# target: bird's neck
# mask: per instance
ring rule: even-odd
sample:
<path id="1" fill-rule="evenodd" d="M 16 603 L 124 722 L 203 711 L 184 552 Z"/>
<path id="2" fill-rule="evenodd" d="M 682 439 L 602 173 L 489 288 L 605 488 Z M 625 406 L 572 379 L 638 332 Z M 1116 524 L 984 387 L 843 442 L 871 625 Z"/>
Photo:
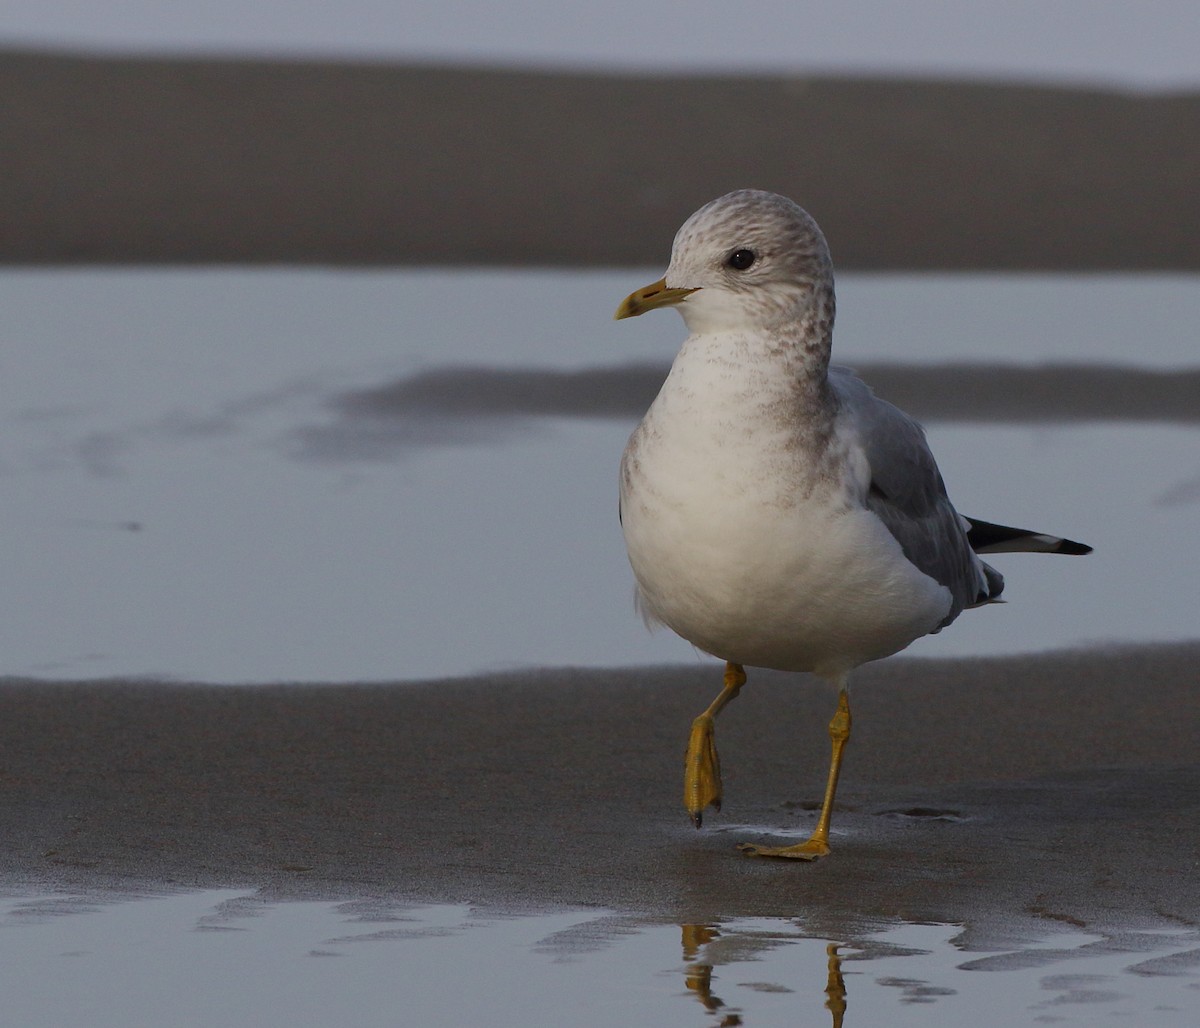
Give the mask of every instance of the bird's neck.
<path id="1" fill-rule="evenodd" d="M 787 339 L 787 349 L 795 354 L 801 367 L 811 378 L 824 381 L 830 361 L 833 329 L 836 313 L 836 301 L 832 281 L 813 284 L 811 292 L 802 306 L 773 328 L 773 332 Z"/>
<path id="2" fill-rule="evenodd" d="M 765 331 L 755 337 L 761 350 L 761 358 L 769 362 L 779 376 L 779 380 L 806 407 L 819 408 L 826 407 L 830 394 L 828 379 L 836 305 L 832 284 L 816 288 L 804 304 L 790 310 L 775 323 L 764 325 Z"/>

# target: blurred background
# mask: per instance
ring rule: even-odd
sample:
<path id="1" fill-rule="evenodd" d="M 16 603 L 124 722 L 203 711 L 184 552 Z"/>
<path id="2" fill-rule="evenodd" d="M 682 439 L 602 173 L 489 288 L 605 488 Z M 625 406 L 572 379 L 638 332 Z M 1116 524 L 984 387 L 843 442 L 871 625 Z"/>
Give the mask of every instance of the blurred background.
<path id="1" fill-rule="evenodd" d="M 632 585 L 616 520 L 616 463 L 684 332 L 670 314 L 616 325 L 609 318 L 623 295 L 662 273 L 675 229 L 695 207 L 729 189 L 752 185 L 788 193 L 821 221 L 841 272 L 835 356 L 925 420 L 955 502 L 969 514 L 1081 538 L 1097 547 L 1088 559 L 1000 558 L 1010 602 L 965 617 L 912 652 L 977 654 L 1195 636 L 1200 322 L 1200 8 L 1183 2 L 691 5 L 445 4 L 417 11 L 374 2 L 11 3 L 0 12 L 0 170 L 7 205 L 0 233 L 0 413 L 0 673 L 60 677 L 142 674 L 219 681 L 406 679 L 544 664 L 610 665 L 704 659 L 667 634 L 648 635 L 632 611 Z"/>
<path id="2" fill-rule="evenodd" d="M 914 5 L 872 0 L 848 0 L 837 5 L 771 0 L 736 6 L 701 0 L 683 14 L 666 2 L 618 0 L 568 10 L 548 0 L 524 0 L 501 7 L 478 0 L 461 0 L 418 10 L 374 0 L 348 0 L 334 9 L 316 0 L 216 0 L 203 6 L 142 0 L 116 0 L 101 7 L 78 0 L 9 0 L 0 27 L 9 45 L 81 49 L 103 52 L 198 53 L 381 58 L 387 60 L 644 71 L 820 72 L 1026 80 L 1143 89 L 1186 89 L 1200 83 L 1196 44 L 1200 14 L 1188 0 L 1149 0 L 1135 8 L 1115 0 L 982 0 L 969 6 L 941 0 Z"/>

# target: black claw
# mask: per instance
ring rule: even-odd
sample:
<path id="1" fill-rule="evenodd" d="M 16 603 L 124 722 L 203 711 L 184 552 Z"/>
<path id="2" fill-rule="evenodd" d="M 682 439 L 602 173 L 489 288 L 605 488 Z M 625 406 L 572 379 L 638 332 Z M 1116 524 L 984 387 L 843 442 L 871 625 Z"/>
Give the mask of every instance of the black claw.
<path id="1" fill-rule="evenodd" d="M 696 829 L 700 829 L 702 826 L 702 812 L 695 812 L 690 815 L 692 821 Z"/>

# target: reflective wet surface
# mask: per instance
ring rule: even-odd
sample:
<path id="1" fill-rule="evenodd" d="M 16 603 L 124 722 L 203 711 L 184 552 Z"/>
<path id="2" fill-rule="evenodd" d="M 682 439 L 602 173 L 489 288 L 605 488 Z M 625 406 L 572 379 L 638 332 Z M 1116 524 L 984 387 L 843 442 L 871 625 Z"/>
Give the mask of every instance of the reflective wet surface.
<path id="1" fill-rule="evenodd" d="M 631 325 L 610 320 L 615 303 L 648 272 L 351 272 L 236 270 L 9 270 L 1 273 L 0 559 L 6 581 L 0 673 L 72 678 L 143 674 L 215 681 L 402 679 L 541 665 L 613 666 L 695 660 L 693 649 L 666 633 L 649 636 L 632 610 L 632 583 L 615 514 L 617 460 L 655 374 L 663 373 L 684 332 L 670 313 Z M 952 629 L 914 644 L 914 655 L 1010 653 L 1108 641 L 1170 640 L 1194 637 L 1193 575 L 1200 482 L 1196 424 L 1175 403 L 1155 421 L 1153 388 L 1141 382 L 1137 417 L 1078 397 L 1097 420 L 1033 421 L 1014 397 L 1011 422 L 1004 422 L 1004 387 L 934 374 L 951 361 L 1029 367 L 1048 362 L 1160 372 L 1195 365 L 1200 279 L 1195 276 L 845 276 L 840 278 L 836 360 L 860 367 L 884 360 L 918 370 L 917 394 L 989 387 L 987 422 L 931 421 L 930 439 L 956 504 L 968 514 L 1081 538 L 1097 548 L 1087 560 L 999 557 L 1010 603 L 964 615 Z"/>
<path id="2" fill-rule="evenodd" d="M 1193 1025 L 1200 996 L 1200 934 L 1187 926 L 1135 929 L 1103 936 L 1047 921 L 1045 933 L 966 948 L 962 927 L 942 924 L 891 923 L 841 939 L 810 931 L 803 915 L 678 925 L 590 909 L 515 916 L 460 906 L 406 907 L 370 900 L 341 903 L 269 903 L 253 894 L 225 891 L 122 900 L 69 896 L 10 898 L 0 903 L 0 964 L 7 1023 L 30 1026 L 239 1025 L 613 1025 L 921 1025 L 1118 1024 Z"/>

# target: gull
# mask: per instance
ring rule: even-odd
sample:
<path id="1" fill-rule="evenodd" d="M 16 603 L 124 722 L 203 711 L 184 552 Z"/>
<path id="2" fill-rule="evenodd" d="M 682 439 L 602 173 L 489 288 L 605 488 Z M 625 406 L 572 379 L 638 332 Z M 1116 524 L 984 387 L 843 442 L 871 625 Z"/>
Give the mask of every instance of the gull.
<path id="1" fill-rule="evenodd" d="M 746 854 L 811 860 L 828 855 L 830 818 L 851 721 L 847 676 L 859 665 L 890 655 L 952 623 L 963 610 L 999 600 L 1004 578 L 977 555 L 1009 551 L 1085 554 L 1091 547 L 1066 539 L 964 517 L 953 508 L 922 428 L 904 412 L 876 396 L 853 372 L 830 364 L 835 298 L 830 250 L 814 218 L 791 200 L 769 192 L 739 189 L 697 210 L 678 231 L 665 277 L 625 298 L 614 317 L 623 319 L 668 306 L 679 310 L 689 332 L 660 391 L 624 449 L 620 470 L 620 517 L 641 613 L 726 663 L 722 692 L 692 724 L 685 763 L 684 802 L 697 828 L 708 805 L 720 810 L 722 787 L 713 720 L 746 683 L 745 666 L 814 673 L 837 686 L 838 706 L 829 726 L 832 754 L 822 807 L 811 838 L 794 846 L 739 846 Z"/>

